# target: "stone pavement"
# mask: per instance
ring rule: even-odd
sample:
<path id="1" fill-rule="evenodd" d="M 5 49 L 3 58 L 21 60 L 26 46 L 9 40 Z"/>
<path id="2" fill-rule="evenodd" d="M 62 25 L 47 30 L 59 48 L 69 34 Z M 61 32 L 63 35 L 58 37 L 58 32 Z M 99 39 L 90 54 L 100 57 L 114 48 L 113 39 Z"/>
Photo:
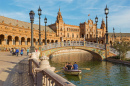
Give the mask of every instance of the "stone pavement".
<path id="1" fill-rule="evenodd" d="M 12 56 L 11 53 L 7 52 L 0 52 L 0 86 L 33 86 L 33 81 L 31 77 L 29 76 L 28 75 L 28 57 L 27 59 L 28 55 L 27 57 L 26 53 L 25 51 L 23 56 L 19 55 L 18 57 L 16 56 Z"/>

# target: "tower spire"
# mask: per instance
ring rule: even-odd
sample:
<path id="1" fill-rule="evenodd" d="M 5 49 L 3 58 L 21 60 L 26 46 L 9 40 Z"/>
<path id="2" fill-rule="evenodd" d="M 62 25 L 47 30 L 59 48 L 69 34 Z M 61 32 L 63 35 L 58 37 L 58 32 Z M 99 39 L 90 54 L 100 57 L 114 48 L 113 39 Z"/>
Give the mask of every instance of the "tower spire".
<path id="1" fill-rule="evenodd" d="M 60 5 L 59 7 L 59 13 L 60 11 Z"/>

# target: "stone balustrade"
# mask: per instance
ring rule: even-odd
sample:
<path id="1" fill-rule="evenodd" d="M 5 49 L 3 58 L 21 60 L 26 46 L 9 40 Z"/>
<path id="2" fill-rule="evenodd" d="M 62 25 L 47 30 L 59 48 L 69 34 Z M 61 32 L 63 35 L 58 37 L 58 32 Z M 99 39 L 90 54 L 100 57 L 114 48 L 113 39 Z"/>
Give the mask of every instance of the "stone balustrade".
<path id="1" fill-rule="evenodd" d="M 55 68 L 50 66 L 49 63 L 48 59 L 50 59 L 46 56 L 42 56 L 39 60 L 39 57 L 40 53 L 38 52 L 34 52 L 31 54 L 29 54 L 30 56 L 29 60 L 28 58 L 29 62 L 29 76 L 30 74 L 33 78 L 34 82 L 34 86 L 75 86 L 75 85 L 65 79 L 58 75 L 59 74 L 54 73 L 55 69 Z"/>

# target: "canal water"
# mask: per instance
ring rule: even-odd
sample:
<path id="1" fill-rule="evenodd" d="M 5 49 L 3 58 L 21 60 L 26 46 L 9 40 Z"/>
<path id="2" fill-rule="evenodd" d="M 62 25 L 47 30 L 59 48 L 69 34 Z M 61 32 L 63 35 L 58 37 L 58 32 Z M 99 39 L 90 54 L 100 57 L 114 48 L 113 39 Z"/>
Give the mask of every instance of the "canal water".
<path id="1" fill-rule="evenodd" d="M 82 72 L 80 76 L 76 76 L 66 75 L 62 72 L 61 68 L 64 67 L 65 63 L 66 62 L 61 62 L 59 63 L 50 61 L 50 65 L 57 68 L 55 69 L 58 70 L 57 74 L 63 77 L 77 86 L 130 86 L 130 67 L 128 66 L 114 63 L 102 61 L 98 61 L 90 60 L 92 61 L 78 62 L 77 63 L 80 69 L 81 68 L 90 68 L 90 70 L 82 70 Z"/>

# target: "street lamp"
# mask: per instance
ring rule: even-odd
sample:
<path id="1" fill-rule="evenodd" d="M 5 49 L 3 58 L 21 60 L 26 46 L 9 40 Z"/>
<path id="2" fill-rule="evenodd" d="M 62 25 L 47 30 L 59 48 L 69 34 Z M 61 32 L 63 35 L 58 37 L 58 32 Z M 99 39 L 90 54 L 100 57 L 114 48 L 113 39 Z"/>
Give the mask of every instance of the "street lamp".
<path id="1" fill-rule="evenodd" d="M 39 45 L 41 45 L 41 30 L 40 21 L 41 17 L 40 19 L 41 11 L 42 11 L 40 7 L 40 5 L 38 10 L 39 20 Z"/>
<path id="2" fill-rule="evenodd" d="M 115 34 L 114 30 L 115 30 L 113 26 L 113 38 L 115 43 Z"/>
<path id="3" fill-rule="evenodd" d="M 98 43 L 98 37 L 97 26 L 98 19 L 97 15 L 95 19 L 96 25 L 96 43 Z"/>
<path id="4" fill-rule="evenodd" d="M 35 48 L 33 44 L 33 23 L 35 14 L 33 10 L 31 10 L 29 14 L 31 23 L 31 44 L 30 49 L 30 53 L 35 52 Z"/>
<path id="5" fill-rule="evenodd" d="M 47 44 L 47 40 L 46 39 L 47 39 L 46 36 L 46 28 L 47 18 L 45 16 L 44 21 L 45 25 L 45 46 Z"/>
<path id="6" fill-rule="evenodd" d="M 108 31 L 107 18 L 108 18 L 107 15 L 109 13 L 109 9 L 107 8 L 107 4 L 105 9 L 104 9 L 106 16 L 106 44 L 108 44 Z"/>

